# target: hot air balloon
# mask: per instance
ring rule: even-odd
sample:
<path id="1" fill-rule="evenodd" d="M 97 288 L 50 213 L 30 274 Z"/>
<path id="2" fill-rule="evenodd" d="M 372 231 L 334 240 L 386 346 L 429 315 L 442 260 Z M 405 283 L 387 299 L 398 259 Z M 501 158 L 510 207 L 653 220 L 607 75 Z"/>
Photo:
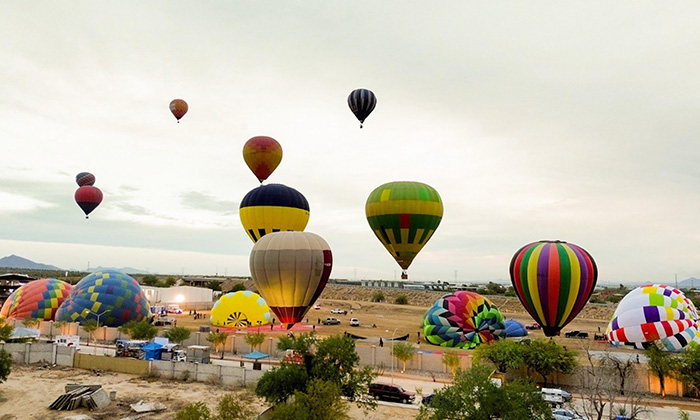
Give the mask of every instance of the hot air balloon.
<path id="1" fill-rule="evenodd" d="M 693 342 L 700 343 L 700 334 L 698 330 L 698 314 L 693 302 L 689 299 L 679 290 L 665 285 L 654 284 L 639 287 L 629 292 L 619 303 L 606 331 L 606 336 L 609 342 L 616 346 L 621 344 L 633 346 L 639 349 L 645 349 L 652 345 L 656 344 L 669 351 L 680 351 Z"/>
<path id="2" fill-rule="evenodd" d="M 265 136 L 258 136 L 250 139 L 246 142 L 243 148 L 243 158 L 249 168 L 261 183 L 268 178 L 277 167 L 281 161 L 282 157 L 282 149 L 280 144 L 273 138 Z"/>
<path id="3" fill-rule="evenodd" d="M 544 334 L 549 337 L 557 335 L 562 328 L 577 316 L 588 300 L 593 292 L 597 281 L 598 271 L 595 262 L 589 253 L 579 246 L 561 241 L 541 241 L 526 245 L 515 254 L 510 265 L 510 276 L 515 291 L 526 310 L 543 329 Z"/>
<path id="4" fill-rule="evenodd" d="M 466 291 L 460 291 L 444 296 L 436 301 L 425 314 L 423 320 L 423 329 L 426 340 L 432 344 L 439 345 L 445 347 L 474 348 L 480 344 L 489 342 L 506 337 L 505 328 L 505 323 L 502 313 L 487 299 L 478 293 Z"/>
<path id="5" fill-rule="evenodd" d="M 72 287 L 69 283 L 52 278 L 45 278 L 32 281 L 23 285 L 13 292 L 5 302 L 0 310 L 0 318 L 22 319 L 31 318 L 49 321 L 54 319 L 55 314 L 58 308 L 69 294 Z"/>
<path id="6" fill-rule="evenodd" d="M 82 172 L 76 175 L 76 182 L 79 186 L 90 185 L 94 185 L 95 181 L 95 176 L 92 174 L 88 172 Z"/>
<path id="7" fill-rule="evenodd" d="M 432 236 L 439 225 L 443 214 L 443 207 L 441 199 L 437 191 L 433 188 L 425 184 L 417 182 L 392 182 L 377 187 L 370 195 L 366 204 L 366 214 L 370 227 L 377 237 L 396 260 L 403 270 L 402 279 L 409 278 L 406 271 L 416 256 Z"/>
<path id="8" fill-rule="evenodd" d="M 294 189 L 281 184 L 269 184 L 260 186 L 250 191 L 243 199 L 240 205 L 239 214 L 242 224 L 251 239 L 256 242 L 267 233 L 282 231 L 303 231 L 309 221 L 309 203 L 301 193 Z"/>
<path id="9" fill-rule="evenodd" d="M 170 102 L 169 107 L 172 113 L 176 117 L 178 123 L 181 118 L 187 113 L 188 109 L 188 104 L 184 100 L 180 99 L 175 99 Z"/>
<path id="10" fill-rule="evenodd" d="M 518 321 L 513 319 L 507 319 L 505 322 L 505 331 L 507 337 L 524 337 L 528 335 L 528 332 L 524 325 Z"/>
<path id="11" fill-rule="evenodd" d="M 362 128 L 365 120 L 375 108 L 377 101 L 376 97 L 373 92 L 367 89 L 357 89 L 352 91 L 348 97 L 348 104 L 352 112 L 361 123 L 360 128 Z"/>
<path id="12" fill-rule="evenodd" d="M 268 324 L 271 319 L 270 309 L 264 299 L 259 294 L 246 290 L 244 291 L 231 292 L 222 296 L 214 305 L 211 311 L 210 325 L 224 327 L 248 327 Z"/>
<path id="13" fill-rule="evenodd" d="M 83 185 L 76 190 L 74 198 L 76 202 L 84 212 L 87 220 L 89 214 L 102 202 L 103 195 L 100 189 L 91 185 Z"/>
<path id="14" fill-rule="evenodd" d="M 95 271 L 82 279 L 72 288 L 70 293 L 58 310 L 55 317 L 56 321 L 77 322 L 82 323 L 90 319 L 97 319 L 97 314 L 102 314 L 99 319 L 100 326 L 118 327 L 130 321 L 140 321 L 146 319 L 149 315 L 149 304 L 137 281 L 127 274 L 114 270 Z"/>
<path id="15" fill-rule="evenodd" d="M 250 257 L 250 270 L 255 286 L 282 324 L 289 328 L 301 320 L 320 295 L 328 280 L 332 269 L 332 254 L 329 246 L 323 238 L 313 233 L 292 231 L 271 233 L 262 237 L 253 247 Z"/>

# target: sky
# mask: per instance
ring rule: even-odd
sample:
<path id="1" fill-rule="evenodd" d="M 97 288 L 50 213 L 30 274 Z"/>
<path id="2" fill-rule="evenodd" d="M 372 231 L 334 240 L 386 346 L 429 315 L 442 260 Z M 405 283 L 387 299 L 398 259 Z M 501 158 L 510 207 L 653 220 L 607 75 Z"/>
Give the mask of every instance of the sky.
<path id="1" fill-rule="evenodd" d="M 401 270 L 369 228 L 363 209 L 370 192 L 383 183 L 402 180 L 426 182 L 440 193 L 445 207 L 441 225 L 408 270 L 412 281 L 482 282 L 507 279 L 511 256 L 524 244 L 544 239 L 566 240 L 585 248 L 598 263 L 600 284 L 664 282 L 700 275 L 700 175 L 698 137 L 700 133 L 700 4 L 693 2 L 664 3 L 645 1 L 599 2 L 345 1 L 197 1 L 47 2 L 30 0 L 5 3 L 0 23 L 0 256 L 14 254 L 67 269 L 128 266 L 164 274 L 249 275 L 248 259 L 253 243 L 243 231 L 237 211 L 243 196 L 259 184 L 242 159 L 242 146 L 251 136 L 268 135 L 280 141 L 285 156 L 267 182 L 287 184 L 303 193 L 311 207 L 308 230 L 326 238 L 334 254 L 333 279 L 395 279 Z M 77 172 L 92 171 L 106 198 L 86 221 L 73 199 Z M 347 95 L 356 88 L 371 88 L 379 102 L 362 130 L 347 106 Z M 188 114 L 177 125 L 167 106 L 174 97 L 188 101 Z"/>

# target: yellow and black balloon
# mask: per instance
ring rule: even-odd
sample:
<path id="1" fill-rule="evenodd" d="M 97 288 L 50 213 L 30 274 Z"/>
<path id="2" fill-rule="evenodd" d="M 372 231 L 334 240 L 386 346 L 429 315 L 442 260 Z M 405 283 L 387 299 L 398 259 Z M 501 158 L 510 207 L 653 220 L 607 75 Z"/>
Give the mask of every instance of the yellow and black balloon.
<path id="1" fill-rule="evenodd" d="M 248 236 L 255 242 L 268 233 L 284 231 L 303 231 L 308 223 L 310 214 L 308 201 L 299 191 L 281 184 L 269 184 L 260 186 L 250 191 L 242 200 L 239 211 L 241 222 Z"/>
<path id="2" fill-rule="evenodd" d="M 237 328 L 264 325 L 269 324 L 271 320 L 270 308 L 261 296 L 251 291 L 246 290 L 244 291 L 231 292 L 222 296 L 214 305 L 211 312 L 211 325 L 223 327 L 235 327 Z"/>

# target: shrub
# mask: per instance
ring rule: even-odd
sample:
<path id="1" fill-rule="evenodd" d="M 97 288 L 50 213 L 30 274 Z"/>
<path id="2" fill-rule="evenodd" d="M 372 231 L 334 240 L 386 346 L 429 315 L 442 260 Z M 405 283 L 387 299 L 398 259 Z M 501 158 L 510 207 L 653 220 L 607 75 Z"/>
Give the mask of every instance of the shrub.
<path id="1" fill-rule="evenodd" d="M 372 296 L 372 302 L 383 302 L 386 300 L 384 295 L 383 292 L 379 291 L 375 292 L 374 292 Z"/>
<path id="2" fill-rule="evenodd" d="M 211 420 L 211 413 L 209 409 L 204 402 L 197 402 L 189 404 L 182 409 L 176 413 L 175 420 Z"/>
<path id="3" fill-rule="evenodd" d="M 404 305 L 408 304 L 408 298 L 405 294 L 401 294 L 395 299 L 395 303 L 398 304 Z"/>

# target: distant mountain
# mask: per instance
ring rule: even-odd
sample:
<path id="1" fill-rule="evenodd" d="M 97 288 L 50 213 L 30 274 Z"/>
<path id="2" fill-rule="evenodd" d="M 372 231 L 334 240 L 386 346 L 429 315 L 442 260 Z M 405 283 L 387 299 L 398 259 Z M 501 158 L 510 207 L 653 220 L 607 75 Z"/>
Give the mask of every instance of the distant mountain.
<path id="1" fill-rule="evenodd" d="M 34 262 L 25 258 L 17 256 L 13 254 L 14 255 L 7 256 L 0 259 L 0 268 L 14 268 L 32 270 L 48 270 L 59 271 L 63 269 L 52 265 L 48 265 Z"/>
<path id="2" fill-rule="evenodd" d="M 683 289 L 688 288 L 695 288 L 700 287 L 700 279 L 693 277 L 691 277 L 684 280 L 678 282 L 678 287 Z"/>
<path id="3" fill-rule="evenodd" d="M 104 267 L 100 266 L 95 268 L 91 268 L 90 271 L 96 271 L 113 270 L 120 271 L 127 274 L 150 274 L 150 272 L 143 270 L 131 267 L 124 267 L 120 268 L 110 267 Z"/>

